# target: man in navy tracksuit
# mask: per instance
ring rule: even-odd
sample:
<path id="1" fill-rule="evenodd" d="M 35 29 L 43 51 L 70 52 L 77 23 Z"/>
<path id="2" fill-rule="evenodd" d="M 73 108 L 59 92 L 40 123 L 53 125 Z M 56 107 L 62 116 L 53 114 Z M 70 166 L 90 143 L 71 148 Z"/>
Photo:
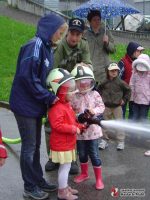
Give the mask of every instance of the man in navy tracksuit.
<path id="1" fill-rule="evenodd" d="M 53 64 L 53 56 L 52 47 L 55 42 L 60 39 L 62 35 L 66 28 L 66 24 L 64 20 L 59 16 L 53 14 L 49 14 L 41 18 L 38 23 L 37 28 L 36 36 L 28 42 L 23 46 L 21 47 L 20 52 L 18 57 L 16 73 L 14 79 L 11 91 L 10 98 L 10 108 L 14 113 L 18 126 L 22 142 L 20 159 L 20 163 L 22 175 L 24 183 L 24 197 L 31 197 L 34 199 L 45 199 L 49 196 L 47 192 L 53 191 L 57 189 L 56 185 L 52 184 L 48 184 L 43 177 L 43 173 L 40 162 L 40 153 L 41 135 L 42 117 L 46 114 L 47 108 L 48 108 L 57 101 L 57 97 L 52 93 L 46 89 L 46 78 L 48 74 L 52 68 Z"/>

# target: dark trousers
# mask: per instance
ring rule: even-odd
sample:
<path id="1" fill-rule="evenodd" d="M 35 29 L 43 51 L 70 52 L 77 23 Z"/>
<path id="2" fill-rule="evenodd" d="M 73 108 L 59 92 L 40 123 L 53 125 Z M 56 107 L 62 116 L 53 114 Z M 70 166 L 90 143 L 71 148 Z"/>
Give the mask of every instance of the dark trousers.
<path id="1" fill-rule="evenodd" d="M 22 141 L 21 146 L 20 165 L 21 169 L 22 177 L 24 181 L 24 188 L 29 191 L 32 191 L 36 186 L 41 184 L 45 182 L 43 178 L 43 173 L 42 168 L 40 162 L 40 153 L 41 135 L 42 119 L 40 118 L 30 118 L 22 116 L 15 114 L 15 116 Z"/>
<path id="2" fill-rule="evenodd" d="M 128 119 L 132 119 L 133 117 L 133 101 L 130 101 L 128 104 L 129 112 Z M 127 103 L 122 106 L 123 115 L 123 119 L 125 119 L 126 115 Z"/>
<path id="3" fill-rule="evenodd" d="M 149 105 L 146 105 L 133 103 L 133 120 L 137 120 L 135 121 L 139 120 L 143 120 L 148 119 L 148 117 Z"/>
<path id="4" fill-rule="evenodd" d="M 88 157 L 90 157 L 91 161 L 93 166 L 100 166 L 101 164 L 101 160 L 99 154 L 99 150 L 98 148 L 99 140 L 97 139 L 93 140 L 78 140 L 77 143 L 77 148 L 79 156 L 80 163 L 84 163 L 88 162 Z"/>

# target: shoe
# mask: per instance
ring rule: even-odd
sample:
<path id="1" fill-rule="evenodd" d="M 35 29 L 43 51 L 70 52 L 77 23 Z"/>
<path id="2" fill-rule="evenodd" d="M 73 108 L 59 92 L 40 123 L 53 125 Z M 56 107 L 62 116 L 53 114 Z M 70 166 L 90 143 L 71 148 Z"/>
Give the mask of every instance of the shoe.
<path id="1" fill-rule="evenodd" d="M 98 147 L 99 147 L 100 150 L 103 150 L 108 147 L 108 142 L 105 140 L 101 139 L 101 140 Z"/>
<path id="2" fill-rule="evenodd" d="M 48 193 L 45 192 L 41 190 L 37 187 L 32 191 L 30 191 L 24 190 L 23 197 L 28 198 L 32 197 L 31 198 L 33 199 L 38 200 L 43 200 L 48 198 L 49 197 Z"/>
<path id="3" fill-rule="evenodd" d="M 78 193 L 78 190 L 74 189 L 69 186 L 68 187 L 68 191 L 72 193 L 70 194 L 77 195 L 78 195 L 79 191 Z"/>
<path id="4" fill-rule="evenodd" d="M 145 152 L 144 155 L 146 156 L 150 156 L 150 150 L 149 150 Z"/>
<path id="5" fill-rule="evenodd" d="M 55 170 L 59 168 L 59 163 L 53 163 L 51 159 L 49 160 L 48 161 L 45 166 L 45 171 L 51 171 Z"/>
<path id="6" fill-rule="evenodd" d="M 44 191 L 45 192 L 52 192 L 57 190 L 57 185 L 48 183 L 46 181 L 43 183 L 38 185 L 40 189 Z"/>
<path id="7" fill-rule="evenodd" d="M 74 174 L 78 174 L 79 173 L 79 169 L 78 165 L 76 161 L 72 161 L 70 170 L 69 174 L 74 175 Z"/>
<path id="8" fill-rule="evenodd" d="M 120 151 L 120 150 L 124 150 L 125 146 L 124 142 L 119 142 L 117 146 L 117 150 Z"/>
<path id="9" fill-rule="evenodd" d="M 59 189 L 58 192 L 58 200 L 74 200 L 78 199 L 78 196 L 72 194 L 68 189 L 68 186 L 67 188 Z"/>

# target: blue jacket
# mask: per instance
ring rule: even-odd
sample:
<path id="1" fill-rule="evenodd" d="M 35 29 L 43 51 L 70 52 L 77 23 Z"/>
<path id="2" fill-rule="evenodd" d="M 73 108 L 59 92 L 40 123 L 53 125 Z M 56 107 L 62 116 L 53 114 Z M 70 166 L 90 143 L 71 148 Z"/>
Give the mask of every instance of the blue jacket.
<path id="1" fill-rule="evenodd" d="M 23 116 L 30 117 L 41 117 L 45 114 L 47 109 L 52 103 L 56 97 L 55 95 L 46 89 L 46 78 L 48 74 L 53 67 L 53 54 L 51 46 L 51 39 L 53 35 L 57 30 L 65 21 L 59 16 L 53 14 L 49 14 L 41 18 L 38 23 L 37 28 L 36 36 L 28 42 L 28 43 L 21 47 L 20 52 L 18 57 L 16 73 L 14 79 L 12 86 L 10 97 L 10 107 L 13 112 Z"/>

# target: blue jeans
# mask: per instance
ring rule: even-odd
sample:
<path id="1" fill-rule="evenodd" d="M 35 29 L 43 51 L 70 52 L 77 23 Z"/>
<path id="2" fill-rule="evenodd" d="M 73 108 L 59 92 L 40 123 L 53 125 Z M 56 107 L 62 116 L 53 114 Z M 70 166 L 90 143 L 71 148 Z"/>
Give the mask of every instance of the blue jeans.
<path id="1" fill-rule="evenodd" d="M 79 156 L 80 163 L 84 163 L 88 162 L 88 155 L 90 158 L 93 166 L 97 166 L 97 167 L 101 165 L 101 160 L 99 154 L 98 143 L 99 145 L 98 139 L 93 139 L 95 140 L 78 140 L 77 143 L 77 149 Z"/>
<path id="2" fill-rule="evenodd" d="M 19 115 L 15 113 L 15 117 L 17 122 L 22 142 L 21 146 L 20 165 L 21 169 L 22 177 L 24 181 L 24 186 L 25 190 L 32 191 L 36 186 L 41 184 L 45 182 L 43 178 L 43 173 L 42 168 L 40 162 L 40 153 L 41 135 L 42 119 L 40 118 L 30 118 L 22 116 Z"/>
<path id="3" fill-rule="evenodd" d="M 133 120 L 137 120 L 135 121 L 139 120 L 143 120 L 148 119 L 148 117 L 149 105 L 146 105 L 133 103 Z"/>

